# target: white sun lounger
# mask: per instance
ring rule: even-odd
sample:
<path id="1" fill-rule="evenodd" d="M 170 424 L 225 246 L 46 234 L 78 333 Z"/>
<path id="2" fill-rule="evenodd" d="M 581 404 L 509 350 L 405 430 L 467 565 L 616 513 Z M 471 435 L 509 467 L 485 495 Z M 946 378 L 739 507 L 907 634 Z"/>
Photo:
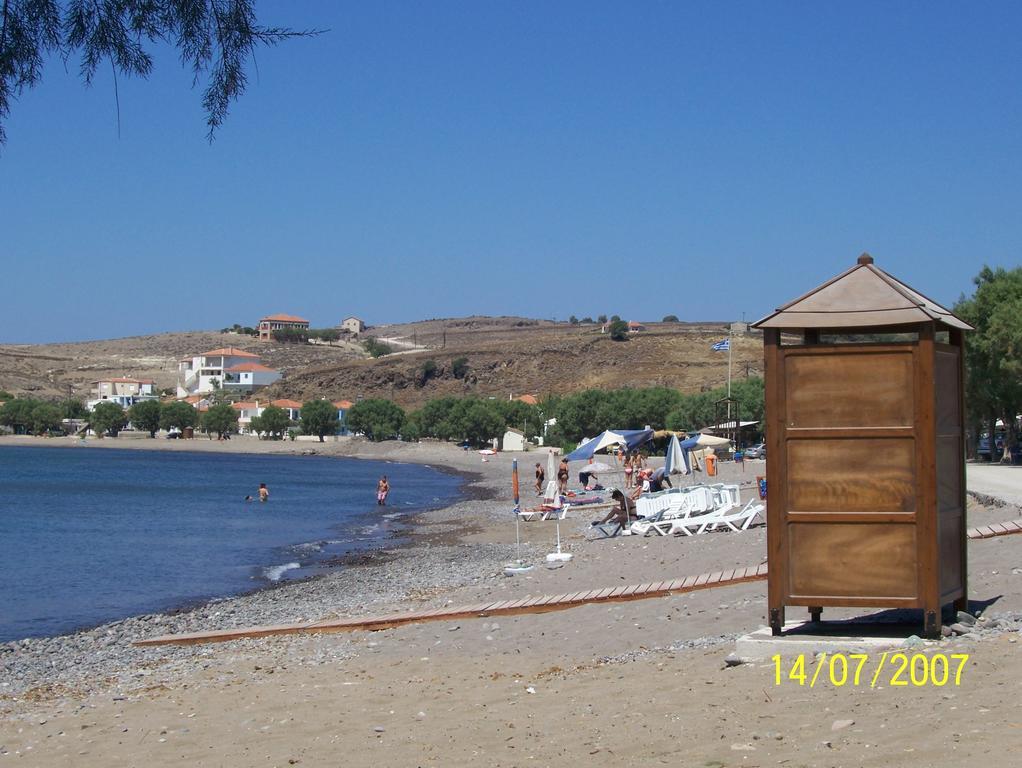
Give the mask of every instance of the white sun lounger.
<path id="1" fill-rule="evenodd" d="M 737 512 L 728 511 L 721 514 L 713 514 L 672 521 L 668 533 L 672 534 L 697 535 L 723 527 L 735 532 L 747 530 L 758 515 L 764 511 L 765 506 L 753 499 Z"/>

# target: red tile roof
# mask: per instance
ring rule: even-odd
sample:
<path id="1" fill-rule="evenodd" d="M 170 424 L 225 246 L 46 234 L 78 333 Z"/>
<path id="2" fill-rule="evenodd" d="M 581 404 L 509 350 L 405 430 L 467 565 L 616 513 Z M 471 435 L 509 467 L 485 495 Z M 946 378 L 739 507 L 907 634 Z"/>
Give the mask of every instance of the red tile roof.
<path id="1" fill-rule="evenodd" d="M 150 379 L 137 379 L 118 377 L 120 378 L 113 378 L 97 380 L 95 383 L 125 383 L 148 384 L 155 384 L 155 381 Z"/>
<path id="2" fill-rule="evenodd" d="M 515 398 L 515 400 L 520 401 L 529 405 L 538 405 L 538 399 L 532 395 L 526 394 Z"/>
<path id="3" fill-rule="evenodd" d="M 333 405 L 340 410 L 347 410 L 354 406 L 351 401 L 343 400 L 333 402 Z"/>
<path id="4" fill-rule="evenodd" d="M 279 408 L 292 409 L 301 409 L 302 403 L 294 400 L 286 399 L 273 400 L 271 404 Z"/>
<path id="5" fill-rule="evenodd" d="M 253 402 L 236 402 L 232 404 L 233 408 L 237 410 L 246 410 L 259 408 L 258 407 L 257 403 Z"/>
<path id="6" fill-rule="evenodd" d="M 276 372 L 276 370 L 268 367 L 259 363 L 241 363 L 225 369 L 226 371 L 233 372 Z"/>
<path id="7" fill-rule="evenodd" d="M 291 322 L 308 324 L 310 322 L 303 318 L 286 314 L 274 314 L 261 318 L 260 322 L 267 321 Z"/>
<path id="8" fill-rule="evenodd" d="M 205 357 L 214 357 L 218 356 L 231 357 L 240 357 L 257 359 L 261 356 L 233 347 L 215 349 L 201 354 Z"/>

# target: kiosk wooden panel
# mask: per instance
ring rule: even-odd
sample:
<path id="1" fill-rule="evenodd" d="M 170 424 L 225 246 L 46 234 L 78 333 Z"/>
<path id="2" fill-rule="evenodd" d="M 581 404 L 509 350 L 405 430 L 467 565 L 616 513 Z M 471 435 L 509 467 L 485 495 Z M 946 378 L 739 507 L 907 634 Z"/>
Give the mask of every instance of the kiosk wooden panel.
<path id="1" fill-rule="evenodd" d="M 962 391 L 963 331 L 970 327 L 952 314 L 878 268 L 866 254 L 854 268 L 755 324 L 764 330 L 766 369 L 766 406 L 768 514 L 769 617 L 775 635 L 783 630 L 785 606 L 807 606 L 816 621 L 827 606 L 922 608 L 926 636 L 939 636 L 941 606 L 951 601 L 966 606 L 965 500 Z"/>

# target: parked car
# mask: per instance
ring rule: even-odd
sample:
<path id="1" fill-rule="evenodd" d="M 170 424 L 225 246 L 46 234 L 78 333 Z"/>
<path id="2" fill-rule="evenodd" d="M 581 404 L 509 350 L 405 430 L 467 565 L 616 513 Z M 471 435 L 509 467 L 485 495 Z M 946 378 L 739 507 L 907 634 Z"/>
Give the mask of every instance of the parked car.
<path id="1" fill-rule="evenodd" d="M 977 457 L 983 460 L 990 461 L 990 439 L 988 435 L 980 436 L 977 447 Z M 1003 454 L 1004 444 L 1004 437 L 998 434 L 995 439 L 995 444 L 996 454 L 993 460 L 999 460 Z"/>
<path id="2" fill-rule="evenodd" d="M 750 459 L 766 459 L 766 446 L 763 442 L 749 447 L 744 450 L 744 457 Z"/>

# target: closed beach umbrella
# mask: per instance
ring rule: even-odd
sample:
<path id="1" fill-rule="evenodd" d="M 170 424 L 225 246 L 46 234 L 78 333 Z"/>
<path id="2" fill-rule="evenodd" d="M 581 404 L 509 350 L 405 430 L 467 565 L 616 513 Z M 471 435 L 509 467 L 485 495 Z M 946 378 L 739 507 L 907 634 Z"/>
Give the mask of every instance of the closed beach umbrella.
<path id="1" fill-rule="evenodd" d="M 664 469 L 667 475 L 674 474 L 689 474 L 691 471 L 686 460 L 679 441 L 676 434 L 671 436 L 667 449 Z"/>
<path id="2" fill-rule="evenodd" d="M 553 503 L 559 507 L 560 497 L 558 493 L 558 485 L 556 480 L 558 463 L 556 456 L 553 450 L 549 450 L 546 468 L 546 478 L 547 482 L 543 498 L 545 503 Z"/>
<path id="3" fill-rule="evenodd" d="M 546 478 L 548 481 L 552 481 L 556 479 L 558 463 L 555 453 L 552 450 L 548 452 L 548 456 L 546 466 Z"/>

